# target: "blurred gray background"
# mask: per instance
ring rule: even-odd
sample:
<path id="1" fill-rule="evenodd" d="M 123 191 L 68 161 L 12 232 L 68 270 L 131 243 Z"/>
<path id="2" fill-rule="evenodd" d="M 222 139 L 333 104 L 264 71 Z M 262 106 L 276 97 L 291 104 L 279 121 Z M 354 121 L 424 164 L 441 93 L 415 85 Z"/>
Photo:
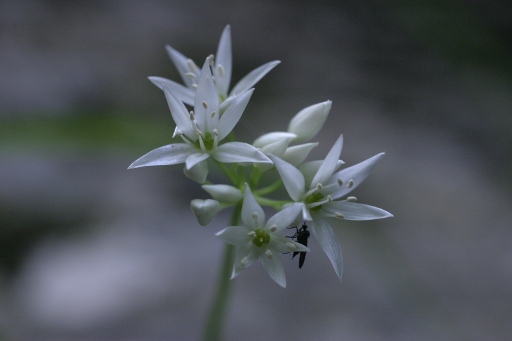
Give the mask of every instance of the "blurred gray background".
<path id="1" fill-rule="evenodd" d="M 180 80 L 163 47 L 168 43 L 200 64 L 208 54 L 215 53 L 222 30 L 227 23 L 232 27 L 235 81 L 257 66 L 277 58 L 283 62 L 258 84 L 251 101 L 235 132 L 246 143 L 268 131 L 286 129 L 289 119 L 303 107 L 330 99 L 334 105 L 312 158 L 322 158 L 340 133 L 346 138 L 342 158 L 350 166 L 384 150 L 387 155 L 355 194 L 360 201 L 386 209 L 396 216 L 389 220 L 341 224 L 336 227 L 343 249 L 345 261 L 344 281 L 340 283 L 326 257 L 314 240 L 303 269 L 283 255 L 289 287 L 282 289 L 273 282 L 258 263 L 236 278 L 225 335 L 226 340 L 502 340 L 512 339 L 512 199 L 512 4 L 507 1 L 342 1 L 333 6 L 330 1 L 40 1 L 0 1 L 0 340 L 197 340 L 212 298 L 223 245 L 213 234 L 228 224 L 229 212 L 219 215 L 209 227 L 199 227 L 188 208 L 191 198 L 209 198 L 197 185 L 182 176 L 182 166 L 125 170 L 131 162 L 149 150 L 169 143 L 174 127 L 163 94 L 145 78 L 154 75 Z"/>

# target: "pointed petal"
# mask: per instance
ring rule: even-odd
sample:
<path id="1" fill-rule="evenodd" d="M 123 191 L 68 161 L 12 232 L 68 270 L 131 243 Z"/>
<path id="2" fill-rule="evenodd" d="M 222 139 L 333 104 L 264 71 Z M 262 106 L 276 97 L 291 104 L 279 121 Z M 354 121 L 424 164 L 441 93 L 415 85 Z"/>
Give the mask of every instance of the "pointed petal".
<path id="1" fill-rule="evenodd" d="M 303 163 L 313 148 L 317 147 L 319 143 L 305 143 L 307 144 L 302 144 L 294 146 L 288 147 L 285 152 L 282 159 L 297 167 L 298 166 Z"/>
<path id="2" fill-rule="evenodd" d="M 296 135 L 291 133 L 285 132 L 270 132 L 272 133 L 267 133 L 257 138 L 253 143 L 253 145 L 257 148 L 261 148 L 267 145 L 283 139 L 292 139 L 296 138 Z"/>
<path id="3" fill-rule="evenodd" d="M 238 122 L 244 111 L 250 99 L 254 89 L 248 91 L 237 97 L 231 105 L 227 109 L 219 120 L 217 126 L 219 141 L 221 141 L 231 132 L 234 127 Z"/>
<path id="4" fill-rule="evenodd" d="M 166 97 L 171 114 L 177 126 L 189 139 L 193 141 L 197 140 L 197 134 L 193 123 L 190 118 L 190 115 L 188 111 L 181 100 L 179 100 L 173 92 L 165 86 L 163 86 L 164 93 Z"/>
<path id="5" fill-rule="evenodd" d="M 328 257 L 332 264 L 336 273 L 341 281 L 343 270 L 343 259 L 342 255 L 341 246 L 331 226 L 328 222 L 317 215 L 315 215 L 313 221 L 308 224 L 309 229 Z"/>
<path id="6" fill-rule="evenodd" d="M 313 161 L 309 161 L 302 164 L 301 164 L 298 168 L 304 176 L 305 180 L 305 183 L 311 183 L 312 180 L 315 175 L 323 162 L 323 160 L 315 160 Z M 337 164 L 336 169 L 345 163 L 341 160 L 338 160 Z"/>
<path id="7" fill-rule="evenodd" d="M 263 265 L 267 272 L 274 281 L 282 287 L 285 288 L 286 286 L 286 281 L 285 274 L 282 262 L 279 257 L 279 254 L 276 252 L 272 252 L 271 250 L 267 250 L 268 254 L 263 252 L 260 256 L 260 259 Z"/>
<path id="8" fill-rule="evenodd" d="M 322 206 L 322 212 L 327 216 L 332 217 L 339 218 L 339 214 L 343 214 L 343 219 L 348 220 L 355 220 L 359 221 L 364 220 L 369 220 L 380 219 L 384 218 L 393 217 L 392 214 L 382 209 L 372 206 L 358 203 L 354 202 L 350 202 L 343 200 L 345 201 L 335 201 L 327 205 Z"/>
<path id="9" fill-rule="evenodd" d="M 234 266 L 231 278 L 232 279 L 239 275 L 243 270 L 251 266 L 259 257 L 260 252 L 257 247 L 254 247 L 252 243 L 248 243 L 239 247 L 237 251 L 235 259 Z M 246 258 L 244 263 L 240 262 L 244 259 L 245 256 Z"/>
<path id="10" fill-rule="evenodd" d="M 218 108 L 219 100 L 218 94 L 211 73 L 209 62 L 209 58 L 206 59 L 203 65 L 199 79 L 194 102 L 194 112 L 199 129 L 204 132 L 211 132 L 216 125 L 219 118 Z M 215 111 L 215 115 L 211 114 Z"/>
<path id="11" fill-rule="evenodd" d="M 194 80 L 190 77 L 185 74 L 192 73 L 197 77 L 199 75 L 199 71 L 197 67 L 193 68 L 196 70 L 190 70 L 189 60 L 188 58 L 173 48 L 169 45 L 167 45 L 166 48 L 168 54 L 175 66 L 187 87 L 192 87 Z"/>
<path id="12" fill-rule="evenodd" d="M 217 51 L 215 58 L 215 69 L 214 67 L 215 82 L 220 95 L 226 99 L 230 83 L 232 70 L 232 57 L 231 38 L 231 34 L 230 25 L 227 25 L 223 31 L 220 39 Z M 219 65 L 222 65 L 223 72 L 219 72 Z"/>
<path id="13" fill-rule="evenodd" d="M 196 149 L 196 153 L 192 154 L 188 156 L 185 162 L 186 164 L 186 169 L 189 170 L 193 168 L 194 166 L 202 161 L 206 160 L 210 155 L 206 153 L 199 152 L 198 153 Z"/>
<path id="14" fill-rule="evenodd" d="M 288 126 L 288 132 L 298 135 L 294 142 L 299 142 L 306 141 L 316 136 L 323 126 L 331 109 L 332 101 L 327 101 L 313 105 L 312 105 L 303 109 L 293 117 Z"/>
<path id="15" fill-rule="evenodd" d="M 271 163 L 271 160 L 268 158 L 256 148 L 246 143 L 238 142 L 229 142 L 219 146 L 212 151 L 212 156 L 218 161 L 227 163 L 244 162 L 255 163 L 260 162 L 267 163 Z"/>
<path id="16" fill-rule="evenodd" d="M 177 164 L 185 162 L 188 156 L 197 151 L 197 150 L 190 146 L 186 144 L 182 143 L 173 144 L 160 147 L 149 152 L 138 159 L 131 164 L 128 168 L 129 169 L 147 166 L 153 166 L 166 165 Z"/>
<path id="17" fill-rule="evenodd" d="M 194 103 L 195 92 L 191 89 L 184 86 L 171 80 L 160 77 L 152 76 L 148 77 L 150 81 L 158 87 L 163 90 L 164 87 L 166 87 L 175 94 L 177 98 L 187 104 L 192 106 Z"/>
<path id="18" fill-rule="evenodd" d="M 333 199 L 339 198 L 347 194 L 356 188 L 369 174 L 376 164 L 384 155 L 384 153 L 380 153 L 360 163 L 350 167 L 344 169 L 334 174 L 329 181 L 329 184 L 336 183 L 340 178 L 344 185 L 336 192 L 331 195 Z M 350 180 L 353 180 L 353 185 L 349 188 L 347 186 Z"/>
<path id="19" fill-rule="evenodd" d="M 250 243 L 252 239 L 249 235 L 251 230 L 244 226 L 230 226 L 216 233 L 215 235 L 227 243 L 231 245 L 241 246 L 245 244 Z"/>
<path id="20" fill-rule="evenodd" d="M 265 227 L 268 228 L 272 227 L 273 225 L 277 226 L 276 231 L 281 231 L 286 228 L 290 226 L 295 220 L 303 208 L 301 204 L 294 204 L 282 210 L 271 217 L 268 221 Z"/>
<path id="21" fill-rule="evenodd" d="M 305 186 L 304 177 L 300 171 L 296 168 L 290 164 L 283 160 L 273 155 L 269 155 L 279 173 L 281 178 L 288 193 L 291 199 L 295 201 L 302 201 L 305 193 Z"/>
<path id="22" fill-rule="evenodd" d="M 343 144 L 343 135 L 340 135 L 327 155 L 313 179 L 309 187 L 312 188 L 318 184 L 318 183 L 322 184 L 326 184 L 332 175 L 336 168 L 341 152 Z"/>
<path id="23" fill-rule="evenodd" d="M 284 154 L 287 149 L 289 144 L 293 138 L 289 137 L 288 137 L 271 143 L 264 146 L 260 149 L 262 153 L 267 154 L 271 154 L 280 157 Z"/>
<path id="24" fill-rule="evenodd" d="M 241 218 L 245 225 L 253 230 L 264 226 L 265 217 L 265 213 L 254 197 L 248 185 L 245 183 L 244 198 L 242 209 Z"/>
<path id="25" fill-rule="evenodd" d="M 281 62 L 279 61 L 272 61 L 261 66 L 255 69 L 249 73 L 237 83 L 233 89 L 231 90 L 230 95 L 237 94 L 241 93 L 252 87 L 271 70 Z"/>
<path id="26" fill-rule="evenodd" d="M 207 160 L 202 160 L 204 161 L 199 162 L 192 167 L 191 169 L 187 169 L 187 167 L 184 167 L 183 171 L 186 176 L 192 180 L 200 184 L 203 184 L 206 180 L 208 173 L 208 165 Z"/>

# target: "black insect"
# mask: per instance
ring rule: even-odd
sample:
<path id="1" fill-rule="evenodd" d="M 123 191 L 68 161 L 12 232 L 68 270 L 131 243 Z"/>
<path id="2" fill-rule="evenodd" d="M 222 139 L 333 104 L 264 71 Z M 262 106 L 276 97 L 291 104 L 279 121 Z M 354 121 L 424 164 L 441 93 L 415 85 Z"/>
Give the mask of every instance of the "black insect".
<path id="1" fill-rule="evenodd" d="M 308 238 L 310 237 L 310 232 L 306 229 L 308 229 L 306 225 L 307 224 L 303 224 L 301 228 L 296 227 L 298 226 L 289 227 L 289 229 L 294 228 L 296 229 L 296 233 L 292 236 L 290 238 L 294 239 L 296 242 L 301 244 L 307 247 Z M 306 254 L 306 252 L 293 252 L 292 259 L 298 254 L 300 253 L 299 262 L 299 268 L 302 268 L 303 265 L 305 260 Z"/>

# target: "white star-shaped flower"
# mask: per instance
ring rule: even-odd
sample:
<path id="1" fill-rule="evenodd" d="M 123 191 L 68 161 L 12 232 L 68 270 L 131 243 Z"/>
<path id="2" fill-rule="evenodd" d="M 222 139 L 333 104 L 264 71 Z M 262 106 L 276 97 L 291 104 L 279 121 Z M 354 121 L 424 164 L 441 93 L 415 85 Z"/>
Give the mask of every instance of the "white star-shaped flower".
<path id="1" fill-rule="evenodd" d="M 307 222 L 308 228 L 319 243 L 330 260 L 337 275 L 341 280 L 343 269 L 343 263 L 341 247 L 327 218 L 333 218 L 351 220 L 371 220 L 392 217 L 390 213 L 379 208 L 355 202 L 355 197 L 349 197 L 345 200 L 338 200 L 356 188 L 367 176 L 376 163 L 385 153 L 380 153 L 356 165 L 336 172 L 341 163 L 339 159 L 343 143 L 343 137 L 341 134 L 324 160 L 305 163 L 298 169 L 289 163 L 273 155 L 269 156 L 272 160 L 282 179 L 290 198 L 301 206 L 302 212 L 302 219 Z"/>
<path id="2" fill-rule="evenodd" d="M 279 256 L 280 253 L 296 252 L 306 252 L 310 250 L 307 247 L 294 241 L 283 234 L 283 230 L 290 226 L 291 224 L 301 212 L 301 205 L 293 204 L 274 215 L 265 223 L 265 213 L 254 197 L 248 185 L 246 183 L 241 218 L 243 225 L 239 226 L 231 226 L 219 231 L 216 235 L 229 244 L 237 246 L 235 261 L 231 278 L 235 277 L 246 268 L 253 264 L 256 260 L 260 259 L 264 267 L 273 280 L 281 286 L 286 288 L 286 280 L 283 266 Z"/>
<path id="3" fill-rule="evenodd" d="M 252 87 L 281 61 L 272 61 L 261 66 L 252 71 L 243 78 L 229 92 L 229 87 L 231 82 L 232 68 L 231 33 L 230 27 L 228 24 L 222 33 L 214 60 L 212 60 L 212 66 L 215 83 L 221 104 L 220 108 L 222 112 L 231 102 L 236 96 L 241 94 L 248 90 Z M 160 77 L 149 77 L 150 80 L 161 89 L 167 88 L 175 93 L 178 98 L 188 105 L 194 105 L 194 99 L 201 71 L 193 61 L 168 45 L 167 44 L 166 48 L 169 55 L 176 67 L 186 86 L 184 86 L 171 80 Z"/>
<path id="4" fill-rule="evenodd" d="M 129 168 L 185 163 L 185 174 L 201 184 L 205 181 L 208 171 L 206 159 L 212 157 L 219 162 L 230 163 L 271 163 L 270 159 L 254 147 L 246 143 L 238 142 L 230 142 L 219 144 L 232 130 L 240 118 L 252 94 L 253 89 L 247 91 L 241 95 L 237 96 L 221 117 L 219 117 L 219 100 L 210 70 L 207 58 L 202 69 L 195 98 L 194 111 L 188 112 L 182 101 L 168 88 L 164 86 L 164 92 L 173 118 L 177 126 L 174 135 L 179 135 L 185 143 L 170 144 L 153 150 L 141 157 L 131 164 Z"/>

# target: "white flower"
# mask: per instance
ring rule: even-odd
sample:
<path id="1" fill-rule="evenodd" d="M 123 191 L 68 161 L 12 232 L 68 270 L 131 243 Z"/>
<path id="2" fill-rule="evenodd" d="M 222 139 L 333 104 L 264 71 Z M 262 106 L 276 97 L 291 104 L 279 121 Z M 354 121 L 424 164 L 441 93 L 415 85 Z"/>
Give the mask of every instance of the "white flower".
<path id="1" fill-rule="evenodd" d="M 232 68 L 231 30 L 228 24 L 222 33 L 212 67 L 215 79 L 215 83 L 221 103 L 227 102 L 220 106 L 222 112 L 234 97 L 243 93 L 252 87 L 281 61 L 273 61 L 265 64 L 252 71 L 239 81 L 230 92 L 228 92 L 231 80 Z M 193 61 L 168 45 L 167 44 L 166 48 L 169 55 L 181 76 L 186 86 L 161 77 L 149 77 L 150 80 L 161 89 L 165 87 L 174 92 L 178 98 L 188 105 L 194 105 L 194 98 L 201 71 Z"/>
<path id="2" fill-rule="evenodd" d="M 324 250 L 331 262 L 337 275 L 341 280 L 343 269 L 341 247 L 327 218 L 333 218 L 351 220 L 368 220 L 392 217 L 390 213 L 379 208 L 354 202 L 356 197 L 350 197 L 345 200 L 336 200 L 347 194 L 357 187 L 367 176 L 376 163 L 385 153 L 380 153 L 354 166 L 342 170 L 335 173 L 340 164 L 339 159 L 342 150 L 343 138 L 341 134 L 324 160 L 320 162 L 306 163 L 298 169 L 289 163 L 275 156 L 270 155 L 282 179 L 289 196 L 302 207 L 302 219 L 307 222 L 308 228 Z"/>
<path id="3" fill-rule="evenodd" d="M 174 93 L 164 86 L 164 90 L 172 116 L 177 126 L 174 134 L 179 136 L 183 139 L 184 143 L 171 144 L 152 150 L 131 164 L 129 168 L 185 163 L 185 174 L 194 180 L 201 183 L 205 181 L 208 170 L 206 159 L 211 156 L 218 161 L 226 163 L 248 162 L 253 163 L 272 163 L 269 159 L 256 148 L 246 143 L 234 142 L 219 144 L 231 131 L 239 120 L 252 94 L 252 89 L 237 97 L 220 118 L 219 115 L 219 101 L 210 71 L 207 58 L 204 64 L 198 84 L 193 112 L 188 112 L 182 101 L 177 98 Z"/>
<path id="4" fill-rule="evenodd" d="M 265 224 L 265 215 L 263 210 L 254 197 L 248 185 L 246 183 L 241 218 L 243 225 L 239 226 L 231 226 L 219 231 L 216 235 L 229 244 L 237 246 L 235 261 L 231 278 L 236 277 L 239 273 L 259 259 L 270 276 L 282 287 L 286 287 L 286 279 L 282 263 L 279 257 L 279 253 L 310 251 L 307 247 L 292 240 L 284 235 L 282 231 L 288 227 L 296 218 L 300 213 L 301 209 L 300 205 L 292 205 L 275 214 Z"/>
<path id="5" fill-rule="evenodd" d="M 191 208 L 196 218 L 201 226 L 207 226 L 211 221 L 217 214 L 220 210 L 220 204 L 218 201 L 210 199 L 203 200 L 201 199 L 195 199 L 191 201 Z"/>

